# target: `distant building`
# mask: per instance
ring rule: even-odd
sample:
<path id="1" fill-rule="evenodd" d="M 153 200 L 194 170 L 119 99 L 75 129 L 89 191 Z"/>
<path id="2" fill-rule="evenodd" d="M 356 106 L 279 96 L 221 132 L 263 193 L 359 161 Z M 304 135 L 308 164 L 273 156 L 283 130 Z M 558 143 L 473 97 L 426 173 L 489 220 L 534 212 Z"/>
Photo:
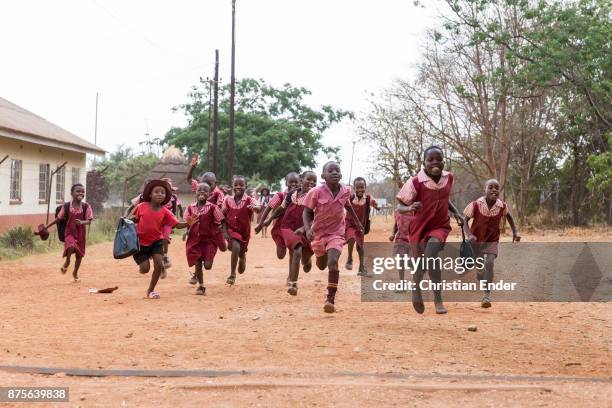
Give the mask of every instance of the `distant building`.
<path id="1" fill-rule="evenodd" d="M 105 151 L 91 143 L 32 113 L 0 97 L 0 161 L 5 160 L 0 165 L 0 233 L 16 225 L 27 225 L 34 226 L 45 221 L 47 210 L 47 197 L 50 197 L 50 210 L 69 199 L 71 184 L 86 183 L 86 154 L 103 155 Z M 49 192 L 49 179 L 51 172 L 64 162 L 68 163 L 54 177 L 53 182 Z"/>

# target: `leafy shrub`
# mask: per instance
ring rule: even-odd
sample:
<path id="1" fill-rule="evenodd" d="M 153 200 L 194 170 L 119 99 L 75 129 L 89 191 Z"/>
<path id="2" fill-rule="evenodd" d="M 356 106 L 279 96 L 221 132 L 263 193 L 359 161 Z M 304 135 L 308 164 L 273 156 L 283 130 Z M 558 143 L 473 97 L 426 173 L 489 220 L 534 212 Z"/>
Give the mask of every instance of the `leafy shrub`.
<path id="1" fill-rule="evenodd" d="M 9 229 L 5 234 L 0 235 L 0 245 L 10 249 L 19 250 L 32 250 L 34 247 L 34 236 L 32 231 L 30 227 L 25 227 L 20 226 Z"/>

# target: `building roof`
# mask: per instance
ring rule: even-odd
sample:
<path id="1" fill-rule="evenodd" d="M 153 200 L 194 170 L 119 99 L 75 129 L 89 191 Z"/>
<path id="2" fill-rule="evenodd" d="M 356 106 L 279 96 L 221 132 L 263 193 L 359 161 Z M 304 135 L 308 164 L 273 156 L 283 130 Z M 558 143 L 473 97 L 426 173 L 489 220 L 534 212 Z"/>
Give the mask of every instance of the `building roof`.
<path id="1" fill-rule="evenodd" d="M 164 153 L 156 165 L 151 171 L 146 180 L 159 179 L 165 177 L 171 178 L 174 186 L 179 189 L 175 193 L 182 194 L 191 194 L 192 192 L 190 183 L 186 179 L 189 168 L 187 161 L 179 149 L 171 145 Z"/>
<path id="2" fill-rule="evenodd" d="M 0 97 L 0 136 L 11 138 L 37 144 L 85 153 L 96 154 L 105 154 L 104 150 L 80 137 L 13 103 Z"/>

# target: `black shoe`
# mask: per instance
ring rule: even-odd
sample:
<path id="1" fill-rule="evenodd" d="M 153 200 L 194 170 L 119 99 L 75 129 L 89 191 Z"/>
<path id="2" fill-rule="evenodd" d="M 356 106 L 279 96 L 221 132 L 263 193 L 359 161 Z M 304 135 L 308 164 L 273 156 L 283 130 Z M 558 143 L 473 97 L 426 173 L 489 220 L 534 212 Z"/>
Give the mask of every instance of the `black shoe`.
<path id="1" fill-rule="evenodd" d="M 189 281 L 189 284 L 194 285 L 196 285 L 198 283 L 197 278 L 195 275 L 192 275 Z"/>
<path id="2" fill-rule="evenodd" d="M 489 294 L 485 294 L 482 300 L 481 305 L 482 308 L 489 308 L 491 307 L 491 303 L 490 296 Z"/>

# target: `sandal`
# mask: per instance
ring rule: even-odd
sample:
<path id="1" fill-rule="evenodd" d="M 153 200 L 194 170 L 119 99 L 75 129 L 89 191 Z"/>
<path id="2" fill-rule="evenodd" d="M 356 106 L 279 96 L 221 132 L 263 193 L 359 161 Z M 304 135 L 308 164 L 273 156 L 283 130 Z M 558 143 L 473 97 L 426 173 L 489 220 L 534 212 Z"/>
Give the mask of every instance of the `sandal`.
<path id="1" fill-rule="evenodd" d="M 148 299 L 160 299 L 160 296 L 158 292 L 154 291 L 151 291 L 147 296 Z"/>
<path id="2" fill-rule="evenodd" d="M 298 292 L 297 283 L 298 282 L 289 282 L 289 286 L 287 290 L 288 293 L 293 296 L 296 296 Z"/>
<path id="3" fill-rule="evenodd" d="M 199 286 L 196 290 L 196 295 L 205 295 L 206 288 L 202 286 Z"/>
<path id="4" fill-rule="evenodd" d="M 227 278 L 226 283 L 229 285 L 234 285 L 236 277 L 231 275 Z"/>
<path id="5" fill-rule="evenodd" d="M 63 274 L 67 273 L 68 267 L 64 266 L 63 265 L 60 269 L 61 273 Z"/>

